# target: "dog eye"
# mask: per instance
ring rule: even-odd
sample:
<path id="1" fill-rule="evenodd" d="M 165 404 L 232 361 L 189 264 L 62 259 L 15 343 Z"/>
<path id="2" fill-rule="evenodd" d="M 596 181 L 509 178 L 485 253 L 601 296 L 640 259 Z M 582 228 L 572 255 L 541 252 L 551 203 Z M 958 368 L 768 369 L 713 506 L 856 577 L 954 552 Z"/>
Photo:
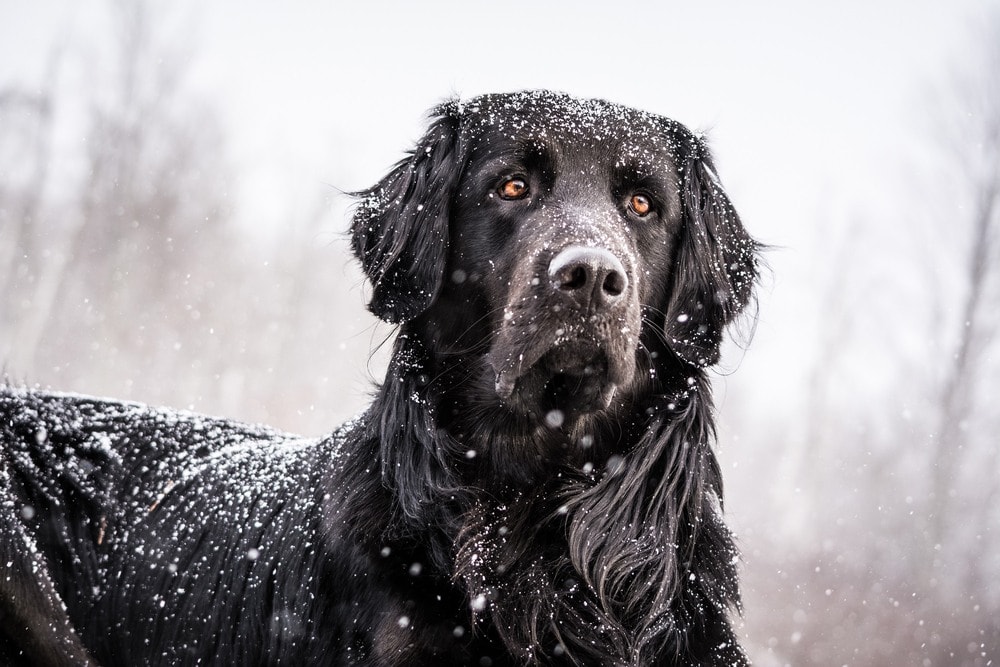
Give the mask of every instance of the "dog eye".
<path id="1" fill-rule="evenodd" d="M 501 198 L 508 200 L 514 200 L 521 199 L 527 196 L 529 189 L 528 183 L 523 178 L 517 177 L 507 179 L 503 182 L 498 190 Z"/>
<path id="2" fill-rule="evenodd" d="M 647 195 L 640 193 L 635 193 L 630 198 L 628 204 L 631 211 L 640 217 L 644 217 L 650 213 L 653 209 L 652 200 Z"/>

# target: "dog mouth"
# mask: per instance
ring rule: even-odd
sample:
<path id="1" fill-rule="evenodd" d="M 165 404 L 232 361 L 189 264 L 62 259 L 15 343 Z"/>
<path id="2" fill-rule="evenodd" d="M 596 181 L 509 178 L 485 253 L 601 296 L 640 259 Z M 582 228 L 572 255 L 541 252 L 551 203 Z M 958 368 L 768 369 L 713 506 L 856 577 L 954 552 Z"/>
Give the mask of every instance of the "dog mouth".
<path id="1" fill-rule="evenodd" d="M 618 382 L 611 380 L 607 355 L 599 350 L 591 357 L 587 351 L 582 354 L 570 352 L 564 348 L 557 348 L 544 355 L 539 364 L 549 378 L 544 386 L 545 402 L 555 407 L 566 406 L 577 412 L 586 412 L 608 409 L 618 388 Z"/>
<path id="2" fill-rule="evenodd" d="M 635 369 L 630 358 L 623 350 L 608 349 L 615 347 L 593 340 L 576 340 L 558 343 L 548 348 L 541 346 L 517 354 L 517 363 L 506 363 L 496 370 L 495 391 L 502 402 L 515 409 L 530 413 L 545 414 L 576 415 L 601 411 L 609 408 L 619 388 L 630 381 Z"/>

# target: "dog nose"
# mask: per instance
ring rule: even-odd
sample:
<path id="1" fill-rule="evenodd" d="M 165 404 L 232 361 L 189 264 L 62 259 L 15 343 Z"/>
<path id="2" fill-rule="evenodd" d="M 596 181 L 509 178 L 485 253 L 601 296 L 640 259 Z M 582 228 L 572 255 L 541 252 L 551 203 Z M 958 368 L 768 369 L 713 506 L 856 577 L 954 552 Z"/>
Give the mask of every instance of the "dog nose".
<path id="1" fill-rule="evenodd" d="M 599 306 L 610 306 L 620 300 L 628 286 L 628 279 L 624 267 L 619 259 L 608 250 L 601 248 L 577 246 L 571 246 L 561 251 L 551 260 L 548 271 L 551 283 L 554 288 L 573 297 L 582 306 L 588 306 L 592 303 Z"/>

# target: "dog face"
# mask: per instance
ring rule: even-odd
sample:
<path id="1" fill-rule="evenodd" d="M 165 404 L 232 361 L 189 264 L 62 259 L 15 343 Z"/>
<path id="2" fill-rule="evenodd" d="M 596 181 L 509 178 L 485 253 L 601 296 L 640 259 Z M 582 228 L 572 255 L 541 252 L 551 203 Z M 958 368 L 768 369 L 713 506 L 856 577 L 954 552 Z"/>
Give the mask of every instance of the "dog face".
<path id="1" fill-rule="evenodd" d="M 661 117 L 597 100 L 580 100 L 556 93 L 532 92 L 485 96 L 444 105 L 414 152 L 365 195 L 354 219 L 354 247 L 375 287 L 369 308 L 388 321 L 414 321 L 439 355 L 480 356 L 481 390 L 517 413 L 575 415 L 604 411 L 616 400 L 648 387 L 663 363 L 655 358 L 661 350 L 671 350 L 678 363 L 702 366 L 716 362 L 722 328 L 745 305 L 755 273 L 753 244 L 718 184 L 703 144 L 681 125 Z"/>
<path id="2" fill-rule="evenodd" d="M 564 98 L 491 96 L 474 102 L 465 109 L 470 144 L 467 164 L 453 206 L 449 281 L 445 285 L 446 298 L 473 290 L 479 297 L 478 307 L 469 311 L 487 317 L 487 330 L 475 331 L 478 337 L 491 332 L 486 358 L 498 397 L 518 411 L 567 414 L 607 409 L 618 389 L 630 390 L 644 361 L 638 354 L 645 306 L 664 303 L 672 248 L 681 217 L 676 162 L 655 119 L 639 113 L 594 102 L 570 102 Z"/>

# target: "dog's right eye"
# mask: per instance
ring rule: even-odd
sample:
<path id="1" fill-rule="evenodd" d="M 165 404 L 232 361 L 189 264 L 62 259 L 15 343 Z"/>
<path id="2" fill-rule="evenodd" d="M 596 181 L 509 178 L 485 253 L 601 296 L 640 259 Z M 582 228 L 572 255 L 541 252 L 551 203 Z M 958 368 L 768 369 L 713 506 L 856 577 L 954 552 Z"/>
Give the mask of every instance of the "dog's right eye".
<path id="1" fill-rule="evenodd" d="M 529 186 L 525 179 L 518 177 L 514 177 L 506 180 L 502 183 L 498 189 L 498 193 L 502 199 L 509 200 L 514 200 L 521 199 L 527 196 L 529 192 Z"/>
<path id="2" fill-rule="evenodd" d="M 629 209 L 639 217 L 646 217 L 652 210 L 653 206 L 650 197 L 640 192 L 633 194 L 629 200 L 628 205 Z"/>

